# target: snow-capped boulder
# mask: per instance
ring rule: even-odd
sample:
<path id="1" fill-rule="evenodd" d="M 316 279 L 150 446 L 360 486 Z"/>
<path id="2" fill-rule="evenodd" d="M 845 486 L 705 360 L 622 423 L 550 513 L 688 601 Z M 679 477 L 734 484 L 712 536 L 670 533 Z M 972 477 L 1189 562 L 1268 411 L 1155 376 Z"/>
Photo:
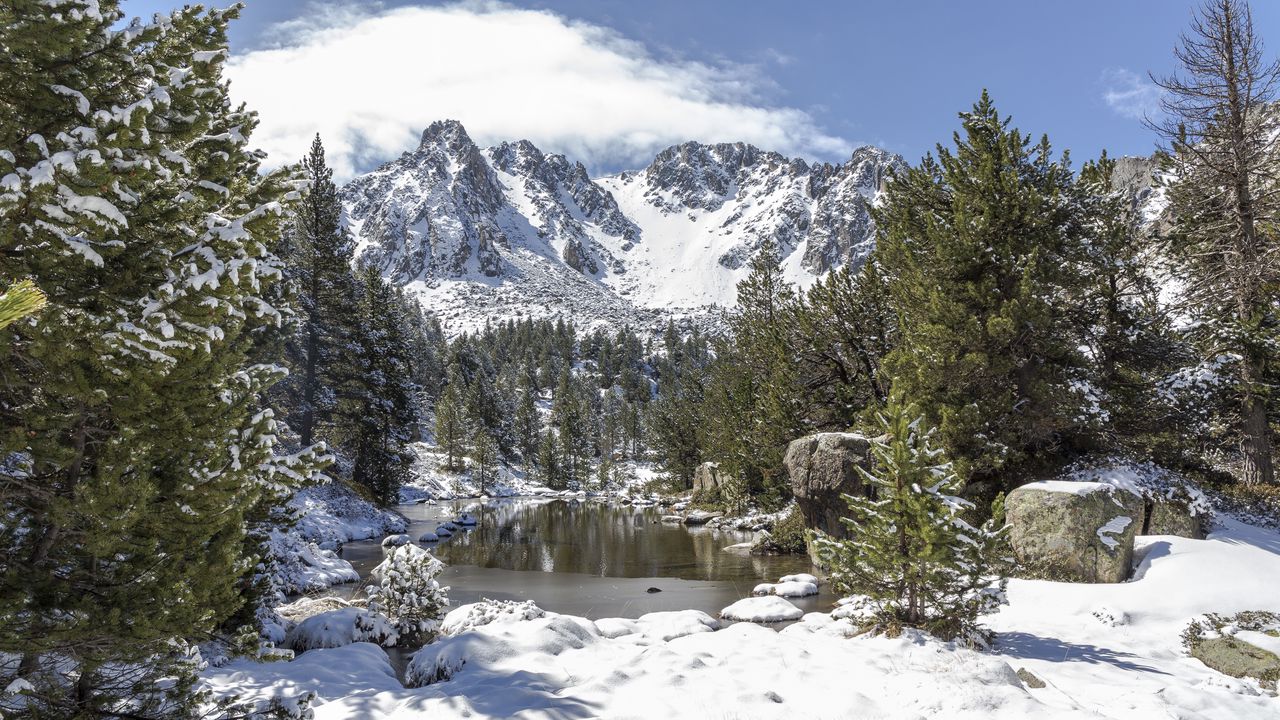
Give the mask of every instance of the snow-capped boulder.
<path id="1" fill-rule="evenodd" d="M 714 462 L 703 462 L 695 471 L 693 478 L 693 488 L 694 492 L 709 492 L 718 490 L 721 486 L 721 474 L 719 470 L 719 464 Z"/>
<path id="2" fill-rule="evenodd" d="M 477 525 L 477 517 L 469 513 L 462 513 L 452 522 L 455 524 L 462 527 L 469 527 Z"/>
<path id="3" fill-rule="evenodd" d="M 381 542 L 381 547 L 399 547 L 412 543 L 412 538 L 407 534 L 396 534 L 385 537 Z"/>
<path id="4" fill-rule="evenodd" d="M 720 623 L 709 615 L 698 610 L 682 610 L 647 613 L 635 621 L 639 631 L 651 640 L 664 642 L 691 634 L 709 632 L 719 629 Z"/>
<path id="5" fill-rule="evenodd" d="M 300 652 L 320 648 L 335 648 L 358 642 L 369 642 L 389 647 L 394 646 L 399 636 L 393 624 L 382 614 L 360 607 L 346 607 L 339 609 L 320 613 L 304 620 L 288 631 L 285 641 L 285 647 Z"/>
<path id="6" fill-rule="evenodd" d="M 434 532 L 428 531 L 421 534 L 418 539 L 418 543 L 432 543 L 440 541 L 440 536 Z"/>
<path id="7" fill-rule="evenodd" d="M 683 519 L 684 525 L 695 526 L 705 525 L 712 520 L 723 516 L 723 513 L 701 510 L 695 510 L 686 514 Z"/>
<path id="8" fill-rule="evenodd" d="M 440 628 L 441 635 L 457 635 L 467 630 L 495 623 L 509 623 L 526 621 L 544 617 L 546 613 L 531 601 L 485 600 L 460 606 L 446 614 Z"/>
<path id="9" fill-rule="evenodd" d="M 734 603 L 721 610 L 720 617 L 725 620 L 759 623 L 771 623 L 798 620 L 804 615 L 804 611 L 782 598 L 775 595 L 745 598 Z"/>
<path id="10" fill-rule="evenodd" d="M 836 537 L 845 537 L 846 531 L 840 519 L 848 513 L 842 494 L 861 495 L 864 490 L 858 467 L 869 468 L 871 443 L 866 437 L 853 433 L 821 433 L 803 437 L 789 443 L 784 458 L 784 464 L 787 469 L 793 494 L 808 527 Z"/>
<path id="11" fill-rule="evenodd" d="M 759 584 L 752 590 L 752 595 L 756 596 L 775 595 L 781 597 L 794 598 L 818 595 L 817 583 L 805 581 L 784 579 L 778 583 L 765 583 Z M 814 577 L 809 574 L 804 577 Z"/>
<path id="12" fill-rule="evenodd" d="M 1136 531 L 1137 535 L 1169 535 L 1199 539 L 1203 539 L 1211 511 L 1211 505 L 1207 497 L 1194 483 L 1172 471 L 1149 462 L 1105 459 L 1081 465 L 1066 473 L 1063 479 L 1075 481 L 1100 482 L 1128 492 L 1141 499 L 1143 511 L 1134 519 L 1141 522 Z"/>
<path id="13" fill-rule="evenodd" d="M 572 649 L 581 649 L 600 641 L 601 637 L 593 622 L 580 618 L 556 615 L 523 622 L 498 623 L 476 628 L 472 631 L 449 636 L 424 647 L 414 654 L 405 673 L 405 686 L 421 687 L 449 680 L 462 671 L 499 676 L 493 669 L 511 658 L 525 656 L 545 657 L 546 662 L 555 663 L 555 657 Z"/>
<path id="14" fill-rule="evenodd" d="M 1010 529 L 1010 542 L 1019 561 L 1033 573 L 1052 579 L 1091 583 L 1120 583 L 1129 576 L 1133 555 L 1134 538 L 1141 522 L 1143 507 L 1141 499 L 1129 492 L 1104 483 L 1056 480 L 1031 483 L 1015 489 L 1006 499 L 1006 514 Z"/>
<path id="15" fill-rule="evenodd" d="M 457 528 L 449 524 L 445 524 L 443 525 L 437 526 L 434 532 L 438 538 L 444 538 L 451 537 L 456 529 Z"/>
<path id="16" fill-rule="evenodd" d="M 778 582 L 781 583 L 795 582 L 806 583 L 810 583 L 816 586 L 820 583 L 819 579 L 814 575 L 806 573 L 798 573 L 781 577 Z"/>

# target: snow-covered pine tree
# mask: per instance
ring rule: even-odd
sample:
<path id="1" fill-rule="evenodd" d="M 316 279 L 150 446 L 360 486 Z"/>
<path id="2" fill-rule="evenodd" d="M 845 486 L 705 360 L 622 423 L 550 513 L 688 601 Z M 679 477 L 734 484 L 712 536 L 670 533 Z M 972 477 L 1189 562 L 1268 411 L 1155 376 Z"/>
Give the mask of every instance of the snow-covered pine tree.
<path id="1" fill-rule="evenodd" d="M 382 613 L 394 622 L 399 633 L 399 644 L 410 647 L 429 643 L 435 638 L 445 609 L 449 606 L 448 589 L 439 584 L 438 578 L 445 565 L 432 555 L 429 550 L 410 544 L 392 549 L 384 560 L 370 574 L 379 584 L 369 587 L 370 608 Z"/>
<path id="2" fill-rule="evenodd" d="M 1280 299 L 1280 235 L 1274 228 L 1280 213 L 1280 182 L 1274 170 L 1280 163 L 1280 109 L 1275 104 L 1280 78 L 1280 60 L 1265 61 L 1261 37 L 1255 31 L 1249 4 L 1243 0 L 1208 0 L 1198 11 L 1175 53 L 1182 73 L 1155 80 L 1161 88 L 1165 121 L 1151 124 L 1170 144 L 1170 169 L 1174 177 L 1167 194 L 1176 223 L 1170 244 L 1181 274 L 1185 308 L 1195 321 L 1192 333 L 1204 364 L 1216 366 L 1235 394 L 1224 414 L 1239 442 L 1242 480 L 1247 484 L 1276 483 L 1271 425 L 1276 411 L 1275 388 L 1280 378 L 1280 317 L 1275 310 Z"/>
<path id="3" fill-rule="evenodd" d="M 819 560 L 831 569 L 831 582 L 839 592 L 858 597 L 859 608 L 867 613 L 869 629 L 894 635 L 906 627 L 917 628 L 944 639 L 983 643 L 987 637 L 978 625 L 978 617 L 993 610 L 1001 602 L 1004 583 L 995 562 L 1003 530 L 989 522 L 979 529 L 964 519 L 973 504 L 956 496 L 963 485 L 934 442 L 934 432 L 917 410 L 894 397 L 878 417 L 887 440 L 873 444 L 874 471 L 858 470 L 875 497 L 844 496 L 850 513 L 843 521 L 849 531 L 849 539 L 819 538 L 815 544 Z"/>
<path id="4" fill-rule="evenodd" d="M 0 98 L 0 277 L 31 277 L 49 297 L 39 323 L 15 323 L 0 331 L 0 517 L 0 547 L 6 559 L 0 577 L 0 651 L 21 657 L 16 672 L 35 687 L 26 709 L 46 717 L 187 717 L 191 712 L 192 671 L 181 648 L 183 639 L 203 637 L 243 603 L 236 583 L 250 564 L 243 556 L 246 513 L 259 499 L 310 472 L 312 455 L 274 456 L 275 421 L 259 397 L 282 374 L 279 367 L 250 361 L 254 330 L 280 322 L 280 310 L 268 301 L 280 265 L 269 249 L 279 234 L 289 190 L 282 174 L 259 174 L 261 155 L 247 146 L 256 118 L 230 102 L 222 77 L 227 25 L 238 10 L 206 11 L 196 7 L 121 28 L 117 3 L 109 0 L 21 0 L 0 6 L 0 64 L 7 68 Z"/>

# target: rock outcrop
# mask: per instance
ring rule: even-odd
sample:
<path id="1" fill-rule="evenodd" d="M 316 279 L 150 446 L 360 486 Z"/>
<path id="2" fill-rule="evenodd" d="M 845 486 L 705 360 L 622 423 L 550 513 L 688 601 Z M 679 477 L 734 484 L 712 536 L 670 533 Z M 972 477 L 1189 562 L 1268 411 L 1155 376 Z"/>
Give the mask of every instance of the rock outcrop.
<path id="1" fill-rule="evenodd" d="M 871 441 L 862 435 L 851 433 L 821 433 L 800 438 L 790 443 L 784 457 L 784 464 L 788 472 L 792 491 L 807 527 L 837 537 L 846 537 L 846 530 L 840 520 L 847 512 L 847 505 L 841 496 L 845 494 L 856 495 L 864 494 L 865 490 L 858 467 L 870 468 L 870 455 Z"/>
<path id="2" fill-rule="evenodd" d="M 1010 541 L 1017 559 L 1035 574 L 1058 580 L 1092 583 L 1116 583 L 1127 579 L 1131 569 L 1134 541 L 1142 516 L 1142 500 L 1131 493 L 1103 483 L 1060 481 L 1046 481 L 1028 484 L 1013 490 L 1006 499 L 1006 517 L 1010 527 Z"/>
<path id="3" fill-rule="evenodd" d="M 719 469 L 719 464 L 714 462 L 703 462 L 695 471 L 693 478 L 693 490 L 700 493 L 713 492 L 719 490 L 722 485 L 722 475 Z"/>

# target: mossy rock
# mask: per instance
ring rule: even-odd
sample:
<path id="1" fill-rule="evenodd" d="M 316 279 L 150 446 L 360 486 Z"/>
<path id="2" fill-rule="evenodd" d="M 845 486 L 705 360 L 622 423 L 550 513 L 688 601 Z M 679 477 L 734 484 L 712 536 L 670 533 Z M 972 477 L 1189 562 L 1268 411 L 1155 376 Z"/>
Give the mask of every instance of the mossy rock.
<path id="1" fill-rule="evenodd" d="M 1056 580 L 1089 583 L 1118 583 L 1128 578 L 1131 568 L 1135 535 L 1142 518 L 1143 508 L 1141 499 L 1129 493 L 1101 483 L 1053 481 L 1032 483 L 1011 491 L 1005 502 L 1006 517 L 1010 527 L 1010 543 L 1020 565 L 1038 576 Z"/>
<path id="2" fill-rule="evenodd" d="M 1271 652 L 1234 637 L 1203 638 L 1190 647 L 1190 654 L 1212 669 L 1237 678 L 1250 677 L 1264 681 L 1273 682 L 1280 678 L 1280 657 Z"/>

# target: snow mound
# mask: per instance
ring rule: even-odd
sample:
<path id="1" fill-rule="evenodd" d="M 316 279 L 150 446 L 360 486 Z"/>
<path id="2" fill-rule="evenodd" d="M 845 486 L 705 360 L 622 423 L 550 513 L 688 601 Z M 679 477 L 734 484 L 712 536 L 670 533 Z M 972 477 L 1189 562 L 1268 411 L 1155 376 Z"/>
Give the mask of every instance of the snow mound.
<path id="1" fill-rule="evenodd" d="M 781 577 L 778 582 L 781 583 L 793 582 L 808 583 L 815 585 L 815 586 L 820 584 L 819 580 L 816 576 L 806 573 L 800 573 Z"/>
<path id="2" fill-rule="evenodd" d="M 499 664 L 513 657 L 543 657 L 546 664 L 553 664 L 551 658 L 571 649 L 581 649 L 600 640 L 600 635 L 591 621 L 567 616 L 552 616 L 521 622 L 493 623 L 448 637 L 423 648 L 413 655 L 405 674 L 405 686 L 422 687 L 454 678 L 465 667 L 477 673 L 492 674 Z"/>
<path id="3" fill-rule="evenodd" d="M 418 539 L 418 542 L 423 543 L 432 543 L 440 541 L 440 536 L 434 532 L 428 531 L 421 534 Z"/>
<path id="4" fill-rule="evenodd" d="M 594 621 L 600 634 L 603 638 L 613 639 L 629 635 L 641 634 L 640 626 L 636 620 L 623 618 L 603 618 Z"/>
<path id="5" fill-rule="evenodd" d="M 681 637 L 694 634 L 714 631 L 720 628 L 720 623 L 709 615 L 698 610 L 683 610 L 648 613 L 635 620 L 639 632 L 648 638 L 665 642 Z"/>
<path id="6" fill-rule="evenodd" d="M 451 537 L 454 533 L 455 528 L 454 528 L 449 525 L 439 525 L 434 532 L 438 538 L 446 538 Z"/>
<path id="7" fill-rule="evenodd" d="M 381 541 L 381 547 L 398 547 L 410 544 L 412 541 L 411 537 L 407 534 L 401 534 L 389 535 Z"/>
<path id="8" fill-rule="evenodd" d="M 802 610 L 781 597 L 774 595 L 746 598 L 738 601 L 721 610 L 720 615 L 722 619 L 758 623 L 771 623 L 798 620 L 805 614 Z"/>
<path id="9" fill-rule="evenodd" d="M 398 638 L 398 634 L 390 620 L 379 613 L 356 607 L 348 607 L 321 613 L 308 618 L 289 630 L 285 640 L 286 647 L 301 652 L 321 648 L 336 648 L 360 642 L 369 642 L 389 647 L 394 646 Z"/>
<path id="10" fill-rule="evenodd" d="M 468 513 L 462 513 L 452 522 L 458 526 L 467 527 L 477 525 L 477 519 L 475 516 Z"/>
<path id="11" fill-rule="evenodd" d="M 278 590 L 285 594 L 297 594 L 324 590 L 333 585 L 360 580 L 359 574 L 349 562 L 340 558 L 331 550 L 323 550 L 314 542 L 307 541 L 295 532 L 273 529 L 269 533 L 263 548 L 263 555 Z"/>
<path id="12" fill-rule="evenodd" d="M 478 602 L 462 605 L 446 614 L 441 625 L 440 632 L 444 635 L 457 635 L 468 630 L 495 623 L 512 623 L 526 621 L 545 617 L 548 614 L 531 601 L 517 601 L 484 599 Z"/>
<path id="13" fill-rule="evenodd" d="M 351 607 L 350 603 L 344 599 L 332 596 L 323 596 L 319 597 L 302 597 L 290 603 L 278 606 L 274 610 L 284 619 L 294 623 L 299 623 L 307 619 L 323 613 Z"/>
<path id="14" fill-rule="evenodd" d="M 774 595 L 782 597 L 795 598 L 817 595 L 819 591 L 816 583 L 808 581 L 788 580 L 784 579 L 778 583 L 762 583 L 753 588 L 752 594 L 756 596 Z M 802 577 L 814 577 L 809 574 Z"/>

